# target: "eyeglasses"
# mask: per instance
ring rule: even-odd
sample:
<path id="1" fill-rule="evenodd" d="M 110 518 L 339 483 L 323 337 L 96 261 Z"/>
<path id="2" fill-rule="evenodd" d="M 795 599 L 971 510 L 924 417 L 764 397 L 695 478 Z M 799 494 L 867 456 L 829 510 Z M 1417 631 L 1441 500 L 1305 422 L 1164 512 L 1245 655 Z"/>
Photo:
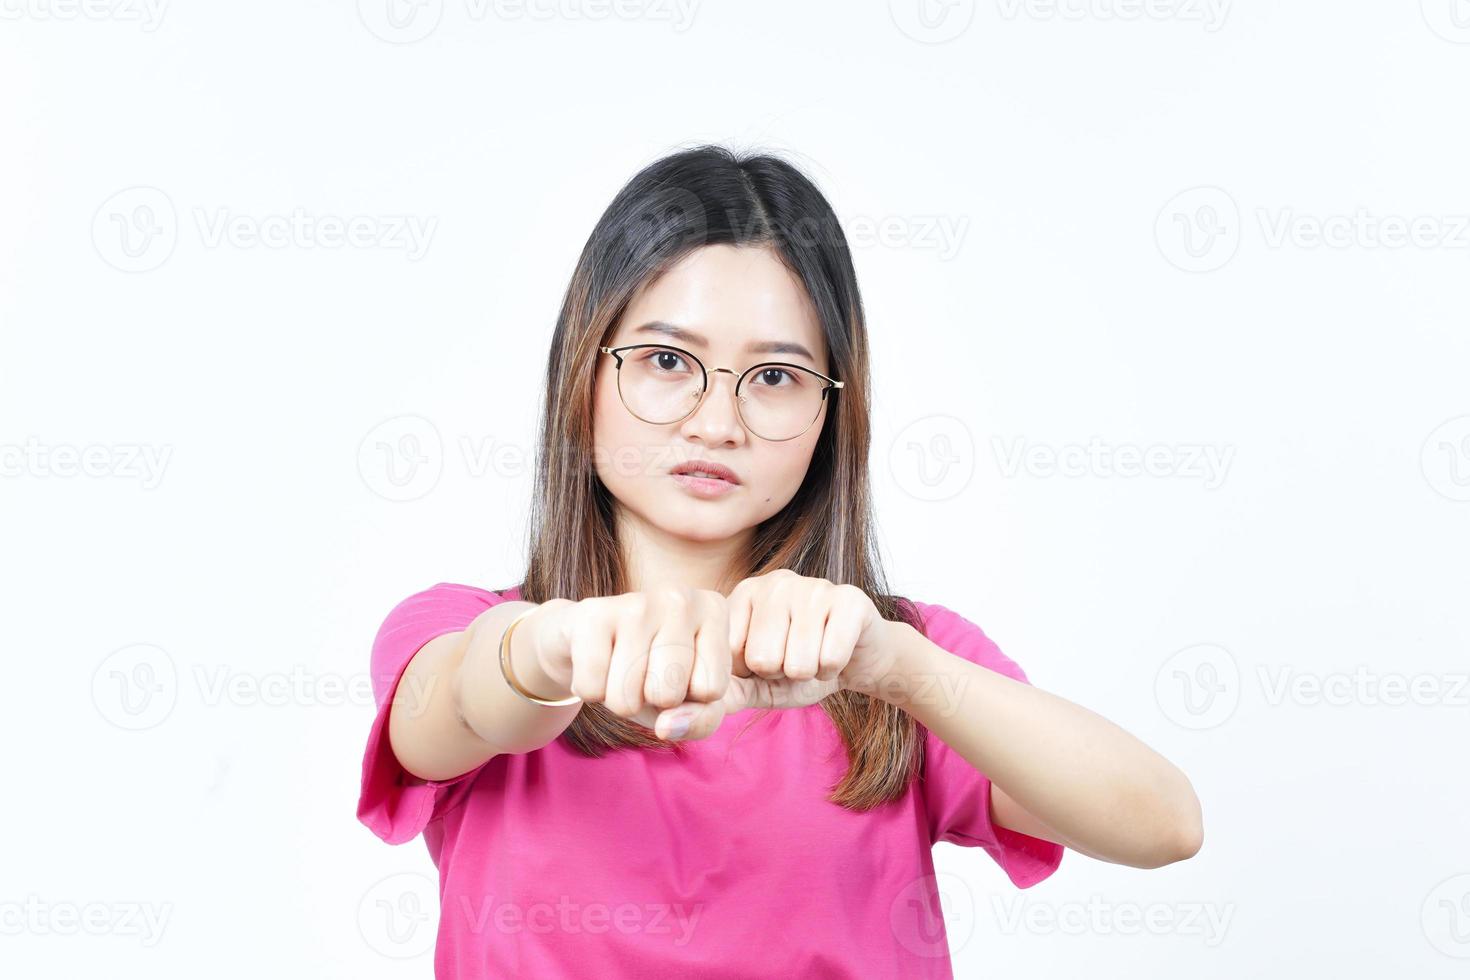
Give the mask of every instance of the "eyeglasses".
<path id="1" fill-rule="evenodd" d="M 630 413 L 643 421 L 659 425 L 680 422 L 698 409 L 709 386 L 709 373 L 737 373 L 728 368 L 707 369 L 694 354 L 676 347 L 654 344 L 638 344 L 618 347 L 599 347 L 599 352 L 613 355 L 617 362 L 619 396 Z M 744 425 L 754 434 L 769 441 L 786 441 L 804 434 L 818 418 L 829 390 L 843 388 L 843 383 L 805 367 L 783 362 L 762 362 L 739 373 L 735 386 L 737 409 Z"/>

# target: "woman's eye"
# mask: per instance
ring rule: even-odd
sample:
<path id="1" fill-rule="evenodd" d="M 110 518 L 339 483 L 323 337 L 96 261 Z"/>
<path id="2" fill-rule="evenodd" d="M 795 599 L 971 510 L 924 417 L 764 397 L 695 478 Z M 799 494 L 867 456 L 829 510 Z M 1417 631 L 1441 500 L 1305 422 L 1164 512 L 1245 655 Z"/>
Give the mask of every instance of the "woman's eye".
<path id="1" fill-rule="evenodd" d="M 797 378 L 790 372 L 776 368 L 766 368 L 756 373 L 754 377 L 761 386 L 780 387 L 782 378 L 788 378 L 794 382 Z"/>
<path id="2" fill-rule="evenodd" d="M 674 352 L 663 350 L 665 351 L 656 351 L 647 359 L 658 369 L 671 372 L 677 370 L 683 363 L 683 358 Z"/>

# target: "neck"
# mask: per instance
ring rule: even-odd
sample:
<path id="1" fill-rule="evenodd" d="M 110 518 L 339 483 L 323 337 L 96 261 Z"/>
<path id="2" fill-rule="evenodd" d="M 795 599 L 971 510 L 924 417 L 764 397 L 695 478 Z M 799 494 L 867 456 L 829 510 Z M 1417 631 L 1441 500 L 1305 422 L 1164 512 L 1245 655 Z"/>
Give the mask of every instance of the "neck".
<path id="1" fill-rule="evenodd" d="M 715 540 L 694 540 L 670 534 L 619 508 L 618 533 L 629 591 L 649 591 L 667 586 L 712 590 L 727 595 L 738 581 L 754 530 L 749 528 L 734 537 Z"/>

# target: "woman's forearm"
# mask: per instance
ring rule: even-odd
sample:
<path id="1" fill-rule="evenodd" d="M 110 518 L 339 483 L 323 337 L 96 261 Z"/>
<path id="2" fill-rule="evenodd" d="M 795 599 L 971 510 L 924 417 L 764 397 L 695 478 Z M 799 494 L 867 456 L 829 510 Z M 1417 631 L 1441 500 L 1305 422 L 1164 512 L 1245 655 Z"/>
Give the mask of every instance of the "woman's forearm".
<path id="1" fill-rule="evenodd" d="M 1192 856 L 1200 847 L 1203 832 L 1200 804 L 1187 777 L 1179 769 L 1116 724 L 1079 705 L 986 668 L 941 648 L 907 623 L 892 623 L 897 651 L 894 673 L 879 696 L 903 708 L 1038 820 L 1056 831 L 1062 842 L 1107 861 L 1138 867 L 1156 867 Z"/>
<path id="2" fill-rule="evenodd" d="M 539 604 L 522 601 L 501 602 L 476 619 L 470 626 L 471 637 L 454 682 L 459 713 L 466 726 L 499 752 L 522 753 L 541 748 L 557 737 L 576 717 L 582 703 L 556 707 L 532 704 L 521 697 L 508 686 L 499 663 L 501 637 L 513 619 Z M 571 691 L 558 688 L 542 671 L 535 651 L 536 618 L 525 620 L 510 636 L 510 670 L 522 687 L 537 696 L 553 700 L 568 696 Z"/>
<path id="3" fill-rule="evenodd" d="M 508 687 L 499 664 L 499 641 L 510 621 L 536 604 L 509 600 L 484 611 L 463 631 L 433 639 L 417 652 L 403 675 L 389 722 L 390 742 L 401 765 L 413 775 L 430 780 L 446 780 L 470 771 L 499 754 L 529 752 L 552 742 L 576 717 L 580 704 L 555 707 L 531 704 Z M 512 674 L 532 693 L 548 698 L 564 696 L 539 669 L 528 619 L 511 634 Z"/>

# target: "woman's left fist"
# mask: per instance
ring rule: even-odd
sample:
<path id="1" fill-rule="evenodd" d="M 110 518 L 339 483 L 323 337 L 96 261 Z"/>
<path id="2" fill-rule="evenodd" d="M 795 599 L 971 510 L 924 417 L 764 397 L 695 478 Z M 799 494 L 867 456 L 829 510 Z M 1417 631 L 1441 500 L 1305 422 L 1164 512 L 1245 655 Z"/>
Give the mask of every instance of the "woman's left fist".
<path id="1" fill-rule="evenodd" d="M 882 618 L 868 594 L 854 585 L 833 583 L 825 579 L 802 576 L 789 569 L 780 569 L 738 582 L 728 597 L 732 678 L 727 697 L 732 711 L 747 707 L 803 707 L 843 689 L 869 692 L 878 688 L 894 666 L 894 647 L 890 622 Z"/>

